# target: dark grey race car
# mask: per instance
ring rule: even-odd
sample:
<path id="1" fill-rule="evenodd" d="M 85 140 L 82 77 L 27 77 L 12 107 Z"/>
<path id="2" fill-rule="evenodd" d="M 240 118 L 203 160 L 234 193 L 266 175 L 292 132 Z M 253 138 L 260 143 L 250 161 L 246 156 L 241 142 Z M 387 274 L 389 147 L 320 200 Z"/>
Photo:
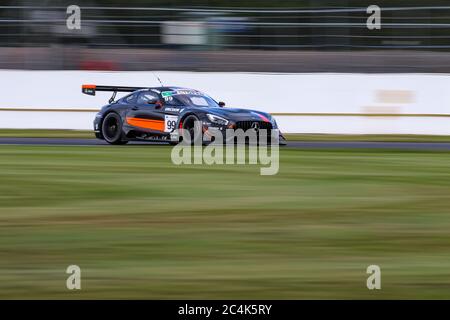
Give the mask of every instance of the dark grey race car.
<path id="1" fill-rule="evenodd" d="M 225 135 L 225 129 L 240 129 L 247 130 L 252 129 L 257 132 L 262 129 L 266 129 L 269 137 L 272 129 L 278 129 L 276 121 L 270 114 L 253 110 L 230 108 L 224 108 L 225 103 L 216 101 L 207 95 L 197 90 L 177 87 L 155 87 L 151 88 L 89 85 L 82 85 L 82 92 L 89 95 L 95 95 L 97 91 L 108 91 L 113 93 L 108 105 L 104 106 L 97 114 L 94 121 L 94 129 L 96 137 L 104 140 L 111 144 L 124 144 L 131 140 L 164 141 L 171 143 L 177 143 L 181 140 L 175 129 L 184 129 L 191 134 L 192 139 L 194 139 L 194 127 L 200 123 L 202 132 L 213 128 L 221 131 Z M 115 101 L 114 99 L 117 92 L 129 92 L 131 93 Z M 279 134 L 281 145 L 285 140 L 283 136 Z"/>

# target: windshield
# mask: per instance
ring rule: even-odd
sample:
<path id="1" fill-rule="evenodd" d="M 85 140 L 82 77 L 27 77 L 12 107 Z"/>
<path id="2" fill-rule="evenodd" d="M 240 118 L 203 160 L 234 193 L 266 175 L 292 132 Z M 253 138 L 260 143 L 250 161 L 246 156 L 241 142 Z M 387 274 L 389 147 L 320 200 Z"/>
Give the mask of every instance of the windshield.
<path id="1" fill-rule="evenodd" d="M 193 90 L 177 90 L 175 91 L 165 91 L 161 93 L 165 101 L 165 104 L 169 106 L 185 106 L 206 107 L 220 107 L 214 100 L 200 92 Z"/>

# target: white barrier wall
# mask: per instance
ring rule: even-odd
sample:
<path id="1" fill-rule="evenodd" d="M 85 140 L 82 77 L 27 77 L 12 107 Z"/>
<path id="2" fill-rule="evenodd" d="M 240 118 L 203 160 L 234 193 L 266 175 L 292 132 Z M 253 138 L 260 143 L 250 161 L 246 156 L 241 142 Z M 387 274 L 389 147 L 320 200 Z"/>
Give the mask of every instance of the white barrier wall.
<path id="1" fill-rule="evenodd" d="M 228 107 L 253 108 L 274 114 L 283 132 L 309 133 L 380 134 L 450 134 L 450 90 L 450 78 L 446 75 L 408 74 L 288 74 L 155 72 L 166 85 L 183 86 L 195 88 L 208 93 L 217 100 L 225 101 Z M 91 129 L 95 111 L 105 104 L 110 97 L 109 93 L 99 93 L 94 97 L 81 94 L 81 84 L 140 86 L 159 86 L 153 72 L 102 72 L 80 71 L 16 71 L 2 70 L 0 74 L 0 85 L 3 93 L 0 105 L 0 128 L 48 128 Z M 37 110 L 16 111 L 24 108 Z"/>

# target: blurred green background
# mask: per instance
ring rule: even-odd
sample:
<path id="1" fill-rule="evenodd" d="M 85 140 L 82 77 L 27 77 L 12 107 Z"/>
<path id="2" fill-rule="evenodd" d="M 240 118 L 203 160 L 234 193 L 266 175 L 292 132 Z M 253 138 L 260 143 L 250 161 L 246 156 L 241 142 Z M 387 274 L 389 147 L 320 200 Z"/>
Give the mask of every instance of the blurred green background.
<path id="1" fill-rule="evenodd" d="M 174 166 L 170 159 L 171 148 L 163 146 L 86 147 L 0 146 L 0 298 L 106 298 L 199 299 L 224 298 L 273 299 L 334 298 L 341 299 L 450 298 L 450 209 L 450 154 L 446 152 L 419 152 L 328 150 L 308 151 L 296 149 L 281 149 L 280 172 L 274 176 L 259 176 L 259 166 Z M 366 267 L 372 264 L 380 265 L 382 273 L 382 291 L 369 291 L 366 287 Z M 82 268 L 82 291 L 66 290 L 66 268 L 73 263 Z"/>

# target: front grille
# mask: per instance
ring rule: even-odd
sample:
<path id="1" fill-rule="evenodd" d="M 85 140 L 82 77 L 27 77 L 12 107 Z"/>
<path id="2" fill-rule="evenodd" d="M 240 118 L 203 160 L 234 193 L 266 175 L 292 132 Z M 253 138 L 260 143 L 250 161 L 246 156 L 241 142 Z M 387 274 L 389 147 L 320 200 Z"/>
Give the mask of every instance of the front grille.
<path id="1" fill-rule="evenodd" d="M 236 123 L 236 129 L 242 129 L 245 131 L 249 129 L 252 129 L 254 125 L 254 123 L 257 123 L 259 127 L 259 129 L 264 129 L 268 130 L 272 129 L 272 125 L 270 122 L 258 121 L 240 121 Z"/>

